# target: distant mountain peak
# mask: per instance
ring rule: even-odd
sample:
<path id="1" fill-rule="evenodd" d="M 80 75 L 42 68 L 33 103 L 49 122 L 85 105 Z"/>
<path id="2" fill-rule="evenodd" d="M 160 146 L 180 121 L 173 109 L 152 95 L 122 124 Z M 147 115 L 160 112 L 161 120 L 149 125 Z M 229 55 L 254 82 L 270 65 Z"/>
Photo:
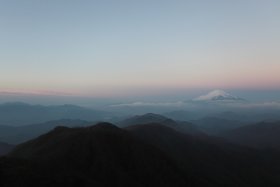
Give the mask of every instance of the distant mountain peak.
<path id="1" fill-rule="evenodd" d="M 147 114 L 139 115 L 138 115 L 131 117 L 119 122 L 119 125 L 122 127 L 126 127 L 131 125 L 144 124 L 156 123 L 172 125 L 176 124 L 177 123 L 173 120 L 162 115 L 158 114 L 150 113 L 145 113 Z"/>
<path id="2" fill-rule="evenodd" d="M 205 95 L 200 96 L 192 100 L 197 101 L 229 101 L 244 100 L 240 98 L 232 95 L 228 93 L 223 90 L 222 90 L 216 89 L 218 90 L 214 90 Z"/>
<path id="3" fill-rule="evenodd" d="M 157 122 L 162 121 L 169 120 L 169 118 L 166 118 L 166 117 L 159 114 L 151 113 L 147 113 L 142 115 L 137 115 L 131 118 L 128 118 L 129 121 L 142 121 Z"/>

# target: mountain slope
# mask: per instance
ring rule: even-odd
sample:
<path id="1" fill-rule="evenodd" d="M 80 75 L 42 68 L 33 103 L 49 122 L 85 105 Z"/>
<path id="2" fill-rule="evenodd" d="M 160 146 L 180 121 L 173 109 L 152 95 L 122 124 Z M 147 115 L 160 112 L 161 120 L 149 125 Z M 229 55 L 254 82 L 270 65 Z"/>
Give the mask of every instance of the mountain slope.
<path id="1" fill-rule="evenodd" d="M 27 159 L 23 164 L 30 162 L 25 169 L 37 172 L 35 176 L 33 172 L 27 178 L 23 177 L 12 182 L 4 181 L 4 186 L 10 186 L 10 183 L 14 183 L 19 184 L 24 181 L 26 186 L 85 186 L 180 186 L 186 186 L 188 177 L 177 167 L 175 163 L 162 152 L 156 148 L 141 141 L 133 137 L 129 133 L 110 124 L 105 123 L 83 128 L 76 128 L 58 127 L 50 132 L 30 141 L 20 145 L 9 155 L 9 159 Z M 4 174 L 4 178 L 12 179 L 20 176 L 21 171 L 14 167 L 14 170 Z M 36 162 L 36 167 L 32 165 Z"/>
<path id="2" fill-rule="evenodd" d="M 0 142 L 0 156 L 5 155 L 11 151 L 14 147 L 15 146 L 2 142 Z"/>
<path id="3" fill-rule="evenodd" d="M 228 131 L 224 133 L 219 134 L 225 138 L 232 142 L 256 148 L 267 149 L 267 148 L 280 150 L 280 121 L 276 122 L 263 122 L 255 124 L 249 125 Z"/>
<path id="4" fill-rule="evenodd" d="M 149 124 L 145 125 L 138 125 L 125 128 L 139 138 L 157 147 L 172 157 L 176 161 L 195 178 L 199 181 L 201 186 L 264 186 L 277 186 L 280 184 L 280 180 L 274 180 L 280 176 L 278 172 L 280 167 L 279 159 L 278 158 L 279 154 L 264 152 L 260 152 L 244 147 L 231 144 L 219 139 L 208 137 L 198 137 L 186 135 L 159 124 Z"/>

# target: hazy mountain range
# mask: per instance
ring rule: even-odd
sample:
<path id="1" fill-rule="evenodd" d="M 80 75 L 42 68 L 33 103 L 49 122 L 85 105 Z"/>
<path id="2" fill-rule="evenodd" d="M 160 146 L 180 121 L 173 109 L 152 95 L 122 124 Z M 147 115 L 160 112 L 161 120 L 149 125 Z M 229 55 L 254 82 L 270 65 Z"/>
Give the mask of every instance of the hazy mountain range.
<path id="1" fill-rule="evenodd" d="M 80 119 L 92 121 L 98 121 L 107 119 L 113 116 L 108 112 L 96 110 L 91 109 L 73 105 L 63 105 L 51 106 L 35 105 L 31 105 L 26 103 L 16 102 L 11 103 L 5 103 L 0 105 L 0 125 L 15 126 L 19 126 L 31 124 L 36 123 L 41 123 L 52 120 L 69 119 Z"/>
<path id="2" fill-rule="evenodd" d="M 241 127 L 256 123 L 248 121 L 244 116 L 231 112 L 216 113 L 211 116 L 204 117 L 193 120 L 188 120 L 188 117 L 184 118 L 184 114 L 189 112 L 181 111 L 176 111 L 163 115 L 150 113 L 139 115 L 116 118 L 111 118 L 111 122 L 113 122 L 120 127 L 125 127 L 133 125 L 147 124 L 152 123 L 157 123 L 181 132 L 186 132 L 186 133 L 204 136 L 205 135 L 213 135 L 218 136 L 223 133 L 228 131 L 237 129 Z M 40 123 L 36 123 L 27 125 L 16 126 L 0 125 L 0 141 L 12 144 L 18 144 L 36 137 L 43 133 L 45 133 L 57 126 L 63 125 L 69 127 L 76 127 L 87 126 L 95 124 L 97 122 L 78 119 L 75 119 L 73 114 L 72 119 L 68 119 L 54 120 Z M 105 120 L 98 120 L 101 121 L 107 121 Z M 170 118 L 166 116 L 171 116 Z"/>
<path id="3" fill-rule="evenodd" d="M 0 125 L 13 126 L 30 125 L 28 124 L 43 123 L 47 121 L 65 119 L 77 119 L 91 121 L 105 121 L 116 122 L 129 116 L 140 115 L 147 113 L 157 113 L 176 120 L 186 121 L 197 120 L 208 117 L 213 117 L 244 122 L 248 123 L 257 122 L 263 120 L 280 120 L 279 114 L 280 110 L 280 103 L 276 101 L 257 103 L 233 95 L 221 90 L 215 90 L 204 95 L 195 98 L 191 100 L 168 102 L 144 102 L 124 103 L 111 105 L 109 104 L 103 107 L 91 108 L 67 104 L 63 105 L 52 105 L 48 106 L 40 105 L 31 105 L 26 103 L 14 102 L 0 104 Z"/>

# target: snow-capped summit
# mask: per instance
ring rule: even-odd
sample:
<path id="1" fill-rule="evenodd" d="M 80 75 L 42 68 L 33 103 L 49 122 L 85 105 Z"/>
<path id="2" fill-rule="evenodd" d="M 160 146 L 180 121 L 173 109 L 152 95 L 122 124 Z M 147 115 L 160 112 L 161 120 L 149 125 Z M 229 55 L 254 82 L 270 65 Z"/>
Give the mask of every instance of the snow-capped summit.
<path id="1" fill-rule="evenodd" d="M 197 101 L 229 101 L 244 100 L 240 98 L 232 95 L 222 90 L 215 90 L 213 91 L 212 91 L 205 95 L 200 96 L 192 100 Z"/>

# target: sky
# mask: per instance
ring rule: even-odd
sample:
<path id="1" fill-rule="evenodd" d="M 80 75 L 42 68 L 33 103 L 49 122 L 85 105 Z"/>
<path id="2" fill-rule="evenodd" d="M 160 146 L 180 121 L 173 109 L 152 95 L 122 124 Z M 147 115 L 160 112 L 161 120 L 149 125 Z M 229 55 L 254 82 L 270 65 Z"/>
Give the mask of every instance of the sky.
<path id="1" fill-rule="evenodd" d="M 0 0 L 0 93 L 18 93 L 40 95 L 59 95 L 89 97 L 117 97 L 171 95 L 182 95 L 186 92 L 194 93 L 198 90 L 202 91 L 214 89 L 223 89 L 246 94 L 257 91 L 270 93 L 274 96 L 280 94 L 280 1 L 274 0 L 133 0 Z"/>

